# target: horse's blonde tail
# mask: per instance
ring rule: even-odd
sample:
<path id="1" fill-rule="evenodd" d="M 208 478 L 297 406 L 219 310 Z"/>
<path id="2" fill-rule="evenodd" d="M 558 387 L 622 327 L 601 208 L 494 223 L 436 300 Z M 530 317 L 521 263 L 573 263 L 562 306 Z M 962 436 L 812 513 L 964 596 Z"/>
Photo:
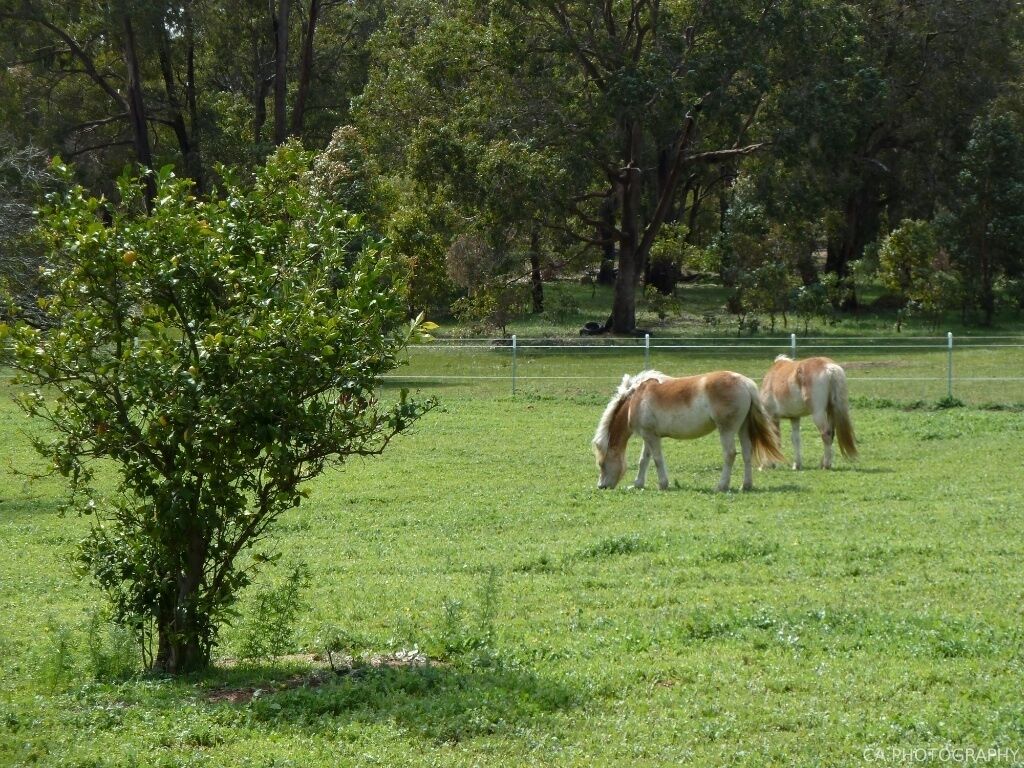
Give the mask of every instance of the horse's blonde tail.
<path id="1" fill-rule="evenodd" d="M 849 412 L 848 395 L 845 373 L 841 367 L 835 366 L 830 372 L 829 391 L 827 409 L 828 418 L 835 431 L 835 436 L 842 454 L 846 458 L 852 460 L 857 458 L 858 454 L 855 435 Z"/>
<path id="2" fill-rule="evenodd" d="M 751 403 L 746 422 L 755 461 L 761 465 L 773 462 L 784 462 L 785 458 L 780 447 L 779 431 L 765 409 L 756 386 L 751 381 Z"/>

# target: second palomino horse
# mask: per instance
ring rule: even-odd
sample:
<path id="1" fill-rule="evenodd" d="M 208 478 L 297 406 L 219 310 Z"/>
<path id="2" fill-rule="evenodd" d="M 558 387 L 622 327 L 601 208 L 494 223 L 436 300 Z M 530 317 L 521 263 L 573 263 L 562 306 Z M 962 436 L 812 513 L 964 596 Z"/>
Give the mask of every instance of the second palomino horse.
<path id="1" fill-rule="evenodd" d="M 726 370 L 682 378 L 672 378 L 656 371 L 646 371 L 634 377 L 626 375 L 602 416 L 592 443 L 600 471 L 598 488 L 614 488 L 626 472 L 626 444 L 634 433 L 645 441 L 634 487 L 643 488 L 649 461 L 654 460 L 661 490 L 667 489 L 669 483 L 661 445 L 661 437 L 688 439 L 701 437 L 717 429 L 721 440 L 724 464 L 717 490 L 727 491 L 736 454 L 735 439 L 739 436 L 744 464 L 743 490 L 752 488 L 752 453 L 760 460 L 783 460 L 778 444 L 778 433 L 763 407 L 755 383 L 747 377 Z"/>
<path id="2" fill-rule="evenodd" d="M 801 417 L 810 415 L 821 434 L 824 450 L 821 467 L 827 469 L 832 467 L 834 437 L 844 458 L 853 459 L 857 456 L 856 440 L 849 414 L 846 379 L 843 368 L 827 357 L 813 357 L 798 361 L 780 354 L 762 380 L 761 396 L 766 409 L 778 427 L 780 418 L 787 418 L 791 421 L 794 455 L 793 469 L 801 469 L 802 463 L 799 424 Z"/>

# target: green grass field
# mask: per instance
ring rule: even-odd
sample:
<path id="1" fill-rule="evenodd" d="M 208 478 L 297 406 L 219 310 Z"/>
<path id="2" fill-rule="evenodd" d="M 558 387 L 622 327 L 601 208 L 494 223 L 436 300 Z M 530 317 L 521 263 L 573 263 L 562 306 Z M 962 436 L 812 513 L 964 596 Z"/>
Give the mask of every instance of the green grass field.
<path id="1" fill-rule="evenodd" d="M 1010 750 L 994 765 L 1024 764 L 1024 621 L 1023 411 L 978 406 L 1024 402 L 1024 393 L 981 382 L 957 382 L 957 394 L 970 408 L 923 408 L 945 394 L 945 381 L 901 385 L 863 380 L 872 370 L 945 372 L 944 353 L 863 349 L 847 354 L 862 460 L 831 472 L 774 470 L 755 474 L 754 493 L 712 494 L 721 464 L 717 439 L 665 444 L 671 490 L 598 492 L 589 439 L 618 378 L 643 366 L 635 350 L 588 353 L 539 350 L 519 360 L 519 373 L 581 378 L 523 378 L 514 398 L 505 379 L 443 380 L 430 387 L 443 403 L 380 459 L 356 461 L 315 481 L 309 501 L 282 520 L 269 546 L 284 554 L 259 582 L 274 585 L 291 565 L 306 563 L 311 575 L 291 650 L 299 656 L 260 666 L 230 665 L 247 630 L 246 613 L 223 632 L 219 668 L 201 677 L 177 681 L 138 675 L 119 681 L 98 668 L 103 636 L 86 630 L 102 599 L 74 567 L 74 548 L 89 521 L 59 516 L 60 484 L 28 477 L 42 469 L 28 447 L 29 425 L 0 391 L 0 434 L 7 456 L 0 469 L 0 766 L 329 766 L 860 765 L 905 762 L 911 750 L 948 747 Z M 416 648 L 431 660 L 426 666 L 372 665 L 341 677 L 323 671 L 323 636 L 341 630 L 371 656 Z M 509 363 L 504 349 L 452 353 L 417 347 L 403 376 L 435 376 L 488 366 L 503 377 Z M 656 349 L 651 364 L 677 374 L 725 366 L 757 376 L 775 351 L 700 354 Z M 1021 349 L 960 350 L 955 365 L 999 377 L 1021 376 Z M 822 449 L 809 424 L 804 425 L 805 464 L 815 465 Z"/>

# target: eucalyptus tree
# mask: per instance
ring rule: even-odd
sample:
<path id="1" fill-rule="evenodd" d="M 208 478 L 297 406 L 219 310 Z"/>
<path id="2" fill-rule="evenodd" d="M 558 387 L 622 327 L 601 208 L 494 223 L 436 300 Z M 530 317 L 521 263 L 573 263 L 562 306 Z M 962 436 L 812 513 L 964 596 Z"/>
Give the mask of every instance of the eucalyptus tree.
<path id="1" fill-rule="evenodd" d="M 366 70 L 365 41 L 379 21 L 381 5 L 373 2 L 356 4 L 332 0 L 269 4 L 255 0 L 164 1 L 120 0 L 111 3 L 61 2 L 54 0 L 0 0 L 0 105 L 0 131 L 74 161 L 77 174 L 93 187 L 113 191 L 111 182 L 127 161 L 154 168 L 170 162 L 190 177 L 201 191 L 210 183 L 215 163 L 255 165 L 290 134 L 301 138 L 310 146 L 323 147 L 347 113 L 349 100 L 362 88 Z"/>
<path id="2" fill-rule="evenodd" d="M 773 0 L 724 4 L 638 0 L 578 4 L 549 0 L 507 0 L 491 4 L 402 1 L 374 45 L 377 61 L 361 103 L 363 128 L 396 171 L 408 173 L 434 195 L 443 195 L 461 209 L 498 211 L 524 228 L 532 220 L 588 249 L 607 249 L 618 261 L 614 297 L 607 328 L 622 334 L 635 330 L 636 294 L 650 250 L 664 222 L 678 211 L 678 191 L 706 164 L 733 162 L 760 147 L 757 112 L 771 81 L 770 57 L 779 27 L 791 22 L 786 4 Z M 492 162 L 496 153 L 517 156 L 513 164 Z"/>
<path id="3" fill-rule="evenodd" d="M 452 244 L 472 242 L 490 250 L 488 275 L 473 274 L 473 283 L 479 290 L 484 282 L 503 283 L 523 275 L 522 266 L 529 260 L 534 287 L 534 309 L 541 306 L 540 242 L 557 240 L 557 235 L 539 229 L 569 193 L 567 181 L 586 167 L 581 158 L 563 152 L 557 136 L 567 122 L 565 106 L 574 97 L 566 84 L 551 76 L 552 57 L 532 49 L 510 21 L 477 2 L 441 3 L 415 1 L 396 3 L 371 45 L 372 65 L 368 84 L 355 106 L 355 118 L 375 158 L 395 176 L 399 208 L 391 217 L 399 226 L 393 237 L 400 245 L 416 251 L 416 283 L 446 294 L 450 279 L 437 279 L 449 270 L 444 260 L 458 261 L 461 248 Z M 413 222 L 428 235 L 410 239 L 404 222 Z M 455 274 L 462 267 L 452 263 Z"/>
<path id="4" fill-rule="evenodd" d="M 956 157 L 963 150 L 975 115 L 1016 77 L 1021 14 L 1017 4 L 1001 0 L 983 0 L 973 3 L 951 3 L 946 0 L 871 0 L 861 3 L 829 2 L 806 5 L 804 25 L 786 29 L 786 46 L 801 53 L 802 65 L 786 78 L 787 86 L 771 95 L 763 118 L 776 127 L 776 142 L 764 184 L 766 204 L 780 220 L 818 221 L 826 250 L 825 270 L 845 278 L 867 244 L 884 235 L 885 221 L 896 223 L 905 218 L 931 218 L 951 192 L 956 173 Z"/>
<path id="5" fill-rule="evenodd" d="M 18 91 L 20 111 L 7 114 L 6 120 L 21 125 L 4 127 L 19 133 L 27 133 L 40 147 L 60 149 L 69 156 L 89 155 L 91 160 L 118 157 L 117 164 L 123 164 L 123 146 L 131 146 L 134 160 L 145 167 L 153 167 L 152 114 L 145 96 L 136 9 L 128 2 L 100 6 L 82 2 L 63 3 L 52 0 L 4 0 L 0 5 L 0 28 L 9 39 L 4 49 L 6 75 L 4 85 Z"/>
<path id="6" fill-rule="evenodd" d="M 54 181 L 45 153 L 35 147 L 18 147 L 10 137 L 0 137 L 0 284 L 5 287 L 16 308 L 37 324 L 41 318 L 38 304 L 39 294 L 39 271 L 44 259 L 41 244 L 34 234 L 35 220 L 33 213 L 37 202 Z"/>
<path id="7" fill-rule="evenodd" d="M 940 220 L 953 249 L 969 304 L 980 311 L 983 323 L 990 326 L 997 310 L 996 286 L 1001 277 L 1020 281 L 1024 276 L 1024 140 L 1024 118 L 1019 106 L 997 102 L 972 122 L 970 139 L 961 158 L 950 209 Z"/>

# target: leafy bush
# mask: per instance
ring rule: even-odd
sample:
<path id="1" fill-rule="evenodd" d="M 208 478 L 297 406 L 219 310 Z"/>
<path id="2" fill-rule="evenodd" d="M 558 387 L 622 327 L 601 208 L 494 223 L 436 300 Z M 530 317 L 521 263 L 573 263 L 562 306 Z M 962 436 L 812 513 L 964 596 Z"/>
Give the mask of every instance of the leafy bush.
<path id="1" fill-rule="evenodd" d="M 461 600 L 446 598 L 442 605 L 444 614 L 441 631 L 436 643 L 438 652 L 449 657 L 466 656 L 473 666 L 491 666 L 496 660 L 494 645 L 496 638 L 496 621 L 499 593 L 499 582 L 497 569 L 491 567 L 484 575 L 476 591 L 473 617 L 467 618 L 465 604 Z"/>
<path id="2" fill-rule="evenodd" d="M 903 312 L 898 315 L 897 331 L 906 316 L 919 313 L 929 319 L 933 327 L 937 327 L 945 312 L 959 303 L 962 296 L 962 285 L 960 277 L 954 269 L 947 252 L 941 248 L 935 227 L 928 221 L 907 219 L 883 240 L 879 249 L 879 272 L 884 284 L 891 289 L 899 291 L 906 301 Z"/>
<path id="3" fill-rule="evenodd" d="M 644 291 L 643 298 L 643 307 L 648 311 L 656 315 L 663 324 L 670 316 L 680 313 L 681 307 L 679 300 L 675 297 L 671 295 L 666 295 L 653 286 L 647 286 Z"/>
<path id="4" fill-rule="evenodd" d="M 548 318 L 557 323 L 561 323 L 578 317 L 580 313 L 581 309 L 579 301 L 570 293 L 564 290 L 561 290 L 548 297 L 544 314 Z"/>
<path id="5" fill-rule="evenodd" d="M 495 330 L 499 331 L 503 336 L 507 335 L 507 326 L 514 317 L 527 311 L 530 305 L 529 287 L 519 284 L 506 284 L 498 282 L 488 284 L 477 289 L 475 293 L 457 300 L 452 305 L 452 313 L 458 321 L 465 324 L 475 333 L 488 333 Z"/>
<path id="6" fill-rule="evenodd" d="M 44 648 L 40 669 L 41 678 L 46 686 L 52 691 L 61 688 L 72 678 L 76 666 L 75 659 L 77 655 L 77 644 L 72 628 L 63 622 L 51 619 L 48 623 Z"/>
<path id="7" fill-rule="evenodd" d="M 264 586 L 257 590 L 251 602 L 251 606 L 242 628 L 238 654 L 239 659 L 248 663 L 264 662 L 286 653 L 292 646 L 296 621 L 306 607 L 302 594 L 310 582 L 310 573 L 304 564 L 293 566 L 281 583 Z"/>
<path id="8" fill-rule="evenodd" d="M 112 622 L 107 612 L 98 610 L 91 613 L 87 626 L 86 643 L 91 674 L 96 681 L 103 682 L 119 681 L 130 677 L 137 672 L 140 666 L 140 648 L 137 639 L 128 628 Z"/>
<path id="9" fill-rule="evenodd" d="M 791 303 L 794 312 L 803 323 L 803 333 L 808 333 L 810 322 L 816 318 L 824 320 L 831 319 L 834 311 L 827 287 L 822 282 L 817 282 L 810 285 L 801 285 L 794 289 L 791 295 Z"/>
<path id="10" fill-rule="evenodd" d="M 303 500 L 302 483 L 351 455 L 375 455 L 431 406 L 401 399 L 390 407 L 378 404 L 379 376 L 398 365 L 401 351 L 419 328 L 407 321 L 403 264 L 359 225 L 359 218 L 317 193 L 310 176 L 311 156 L 289 143 L 247 182 L 227 174 L 217 198 L 197 200 L 188 181 L 177 179 L 168 167 L 156 174 L 151 212 L 143 202 L 143 180 L 126 175 L 119 180 L 117 202 L 88 196 L 59 164 L 66 191 L 53 197 L 41 220 L 50 255 L 43 275 L 48 332 L 19 321 L 12 326 L 14 365 L 30 388 L 20 399 L 23 409 L 51 425 L 53 438 L 39 438 L 36 447 L 70 483 L 70 506 L 95 520 L 80 557 L 111 601 L 114 620 L 136 633 L 152 666 L 175 674 L 207 666 L 222 621 L 252 571 L 235 568 L 236 557 L 266 536 L 277 517 Z M 118 475 L 117 493 L 107 499 L 92 488 L 93 459 L 111 459 Z"/>

